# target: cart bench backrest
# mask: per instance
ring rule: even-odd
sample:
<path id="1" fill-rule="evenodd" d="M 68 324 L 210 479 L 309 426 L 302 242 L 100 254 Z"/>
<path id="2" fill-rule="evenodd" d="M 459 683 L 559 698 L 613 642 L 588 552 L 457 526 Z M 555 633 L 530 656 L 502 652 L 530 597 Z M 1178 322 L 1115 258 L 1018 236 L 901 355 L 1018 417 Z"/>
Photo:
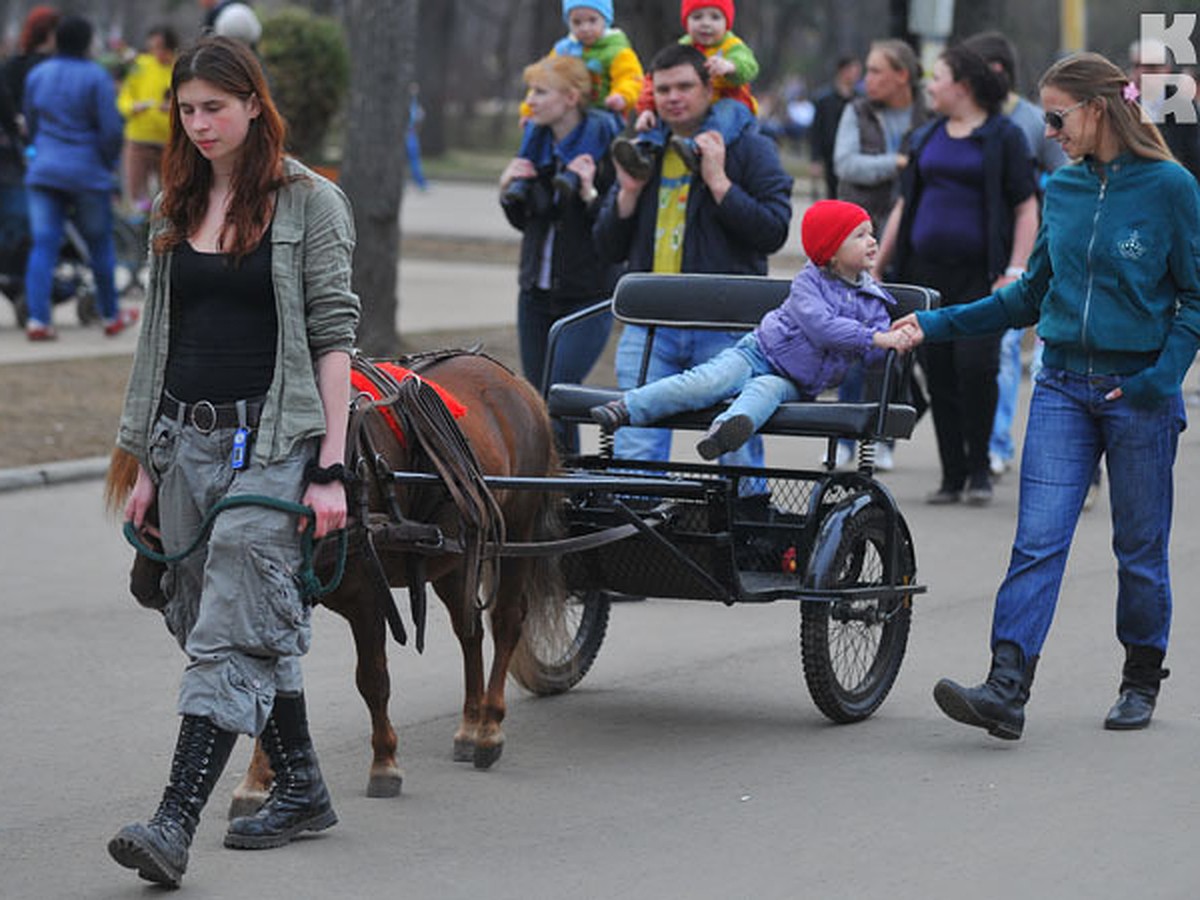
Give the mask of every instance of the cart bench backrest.
<path id="1" fill-rule="evenodd" d="M 681 275 L 661 275 L 631 272 L 620 279 L 613 296 L 613 314 L 621 321 L 632 324 L 724 330 L 752 330 L 764 315 L 781 304 L 789 292 L 791 281 L 787 279 L 741 276 L 687 274 Z M 894 319 L 914 311 L 935 308 L 938 302 L 937 292 L 925 287 L 901 284 L 884 284 L 898 303 L 888 309 Z"/>
<path id="2" fill-rule="evenodd" d="M 655 332 L 658 327 L 694 328 L 733 331 L 754 329 L 766 312 L 779 306 L 789 292 L 790 280 L 759 277 L 703 274 L 665 275 L 630 273 L 619 280 L 610 306 L 614 317 L 626 323 L 645 326 L 650 330 L 637 383 L 643 383 Z M 849 439 L 909 438 L 916 420 L 916 409 L 907 402 L 907 385 L 912 356 L 904 357 L 886 405 L 876 401 L 849 403 L 818 401 L 784 403 L 762 429 L 762 433 Z M 551 416 L 569 423 L 591 422 L 589 409 L 622 396 L 619 390 L 585 385 L 550 384 L 546 395 Z M 938 292 L 914 285 L 886 284 L 898 303 L 888 311 L 895 317 L 938 306 Z M 719 408 L 675 415 L 659 423 L 665 427 L 705 430 Z M 552 330 L 546 371 L 550 372 L 558 332 L 572 319 L 594 315 L 609 308 L 607 301 L 558 322 Z"/>

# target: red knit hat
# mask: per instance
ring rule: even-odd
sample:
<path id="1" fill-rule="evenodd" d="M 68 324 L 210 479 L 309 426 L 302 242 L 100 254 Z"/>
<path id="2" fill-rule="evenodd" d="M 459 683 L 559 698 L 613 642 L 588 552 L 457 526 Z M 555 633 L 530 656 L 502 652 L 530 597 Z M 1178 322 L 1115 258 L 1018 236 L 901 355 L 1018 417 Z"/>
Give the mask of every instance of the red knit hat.
<path id="1" fill-rule="evenodd" d="M 857 204 L 838 200 L 822 200 L 813 204 L 804 214 L 801 225 L 801 241 L 807 257 L 817 266 L 825 266 L 852 232 L 863 222 L 870 218 L 866 210 Z"/>
<path id="2" fill-rule="evenodd" d="M 706 7 L 714 7 L 721 11 L 726 20 L 726 30 L 732 30 L 735 14 L 735 5 L 733 0 L 682 0 L 681 7 L 681 23 L 686 32 L 688 16 L 695 10 Z"/>

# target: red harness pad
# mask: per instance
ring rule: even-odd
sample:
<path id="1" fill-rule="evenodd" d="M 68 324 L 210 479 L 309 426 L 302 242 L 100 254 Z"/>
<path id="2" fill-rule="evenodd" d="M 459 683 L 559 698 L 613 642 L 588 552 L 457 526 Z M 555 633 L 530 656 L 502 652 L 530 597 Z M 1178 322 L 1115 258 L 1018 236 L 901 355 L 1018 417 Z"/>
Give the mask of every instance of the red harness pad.
<path id="1" fill-rule="evenodd" d="M 432 387 L 455 419 L 461 418 L 467 412 L 467 408 L 450 392 L 435 382 L 422 378 L 424 382 Z M 356 392 L 366 394 L 377 401 L 381 396 L 381 392 L 366 376 L 355 370 L 351 370 L 351 384 Z M 398 382 L 408 377 L 421 377 L 408 369 L 393 363 L 377 362 L 373 364 L 386 372 Z M 392 411 L 388 408 L 380 408 L 382 413 L 389 426 L 403 446 L 405 440 L 403 432 Z"/>

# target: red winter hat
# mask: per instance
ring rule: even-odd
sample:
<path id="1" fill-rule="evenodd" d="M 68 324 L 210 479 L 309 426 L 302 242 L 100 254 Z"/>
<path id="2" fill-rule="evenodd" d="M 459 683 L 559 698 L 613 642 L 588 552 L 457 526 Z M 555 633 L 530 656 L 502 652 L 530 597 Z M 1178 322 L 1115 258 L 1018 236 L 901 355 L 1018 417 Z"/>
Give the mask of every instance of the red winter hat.
<path id="1" fill-rule="evenodd" d="M 857 204 L 838 200 L 822 200 L 813 204 L 805 213 L 801 225 L 801 241 L 807 257 L 817 266 L 825 266 L 849 235 L 863 222 L 870 218 L 866 210 Z"/>
<path id="2" fill-rule="evenodd" d="M 688 16 L 695 10 L 706 7 L 714 7 L 721 11 L 726 20 L 726 30 L 732 30 L 735 14 L 735 5 L 733 0 L 682 0 L 681 7 L 681 23 L 686 32 Z"/>

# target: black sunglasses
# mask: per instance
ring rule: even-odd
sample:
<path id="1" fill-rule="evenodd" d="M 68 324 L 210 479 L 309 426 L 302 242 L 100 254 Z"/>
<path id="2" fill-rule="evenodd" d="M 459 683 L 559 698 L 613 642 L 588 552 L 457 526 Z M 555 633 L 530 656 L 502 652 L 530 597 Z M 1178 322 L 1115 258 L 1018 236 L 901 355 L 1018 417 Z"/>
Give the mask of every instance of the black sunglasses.
<path id="1" fill-rule="evenodd" d="M 1064 126 L 1067 115 L 1085 105 L 1088 101 L 1084 100 L 1077 103 L 1067 108 L 1060 110 L 1046 110 L 1043 116 L 1045 124 L 1056 131 L 1060 131 Z"/>

